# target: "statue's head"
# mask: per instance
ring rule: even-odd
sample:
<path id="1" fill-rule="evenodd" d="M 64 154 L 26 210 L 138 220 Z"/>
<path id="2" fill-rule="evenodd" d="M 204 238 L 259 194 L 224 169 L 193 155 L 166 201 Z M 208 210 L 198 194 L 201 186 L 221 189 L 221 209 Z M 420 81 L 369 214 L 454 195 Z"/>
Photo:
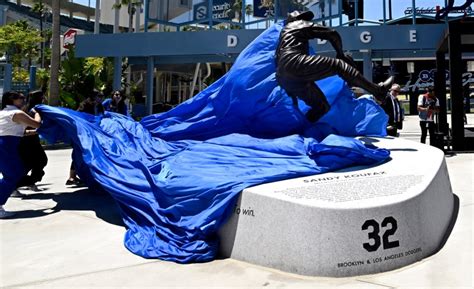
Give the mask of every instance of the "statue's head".
<path id="1" fill-rule="evenodd" d="M 314 16 L 313 12 L 309 11 L 300 12 L 296 10 L 288 14 L 287 23 L 288 23 L 299 20 L 311 21 L 312 20 Z"/>

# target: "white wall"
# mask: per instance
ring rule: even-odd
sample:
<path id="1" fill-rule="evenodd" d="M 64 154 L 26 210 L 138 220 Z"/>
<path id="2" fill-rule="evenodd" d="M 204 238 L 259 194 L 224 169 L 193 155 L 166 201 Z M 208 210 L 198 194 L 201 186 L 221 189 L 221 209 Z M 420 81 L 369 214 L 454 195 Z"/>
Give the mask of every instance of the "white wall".
<path id="1" fill-rule="evenodd" d="M 113 25 L 114 24 L 115 14 L 115 9 L 112 8 L 115 3 L 115 0 L 101 0 L 101 19 L 100 21 L 101 23 Z M 119 25 L 122 27 L 128 27 L 129 16 L 127 11 L 127 7 L 126 6 L 122 6 L 120 10 L 120 20 Z M 142 27 L 144 22 L 144 17 L 143 10 L 140 16 L 140 23 Z M 135 25 L 135 18 L 134 16 L 133 23 L 133 28 Z"/>

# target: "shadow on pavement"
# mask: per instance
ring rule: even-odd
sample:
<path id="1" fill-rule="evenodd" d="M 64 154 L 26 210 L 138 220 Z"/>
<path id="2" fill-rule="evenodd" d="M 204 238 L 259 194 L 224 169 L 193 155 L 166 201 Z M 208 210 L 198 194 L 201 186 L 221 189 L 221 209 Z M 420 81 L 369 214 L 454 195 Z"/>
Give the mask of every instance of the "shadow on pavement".
<path id="1" fill-rule="evenodd" d="M 419 151 L 417 149 L 409 148 L 397 148 L 393 149 L 388 149 L 391 151 L 413 151 L 411 152 Z"/>
<path id="2" fill-rule="evenodd" d="M 38 217 L 61 211 L 94 211 L 97 217 L 111 224 L 119 226 L 124 226 L 118 207 L 113 198 L 109 195 L 105 193 L 101 193 L 91 192 L 86 188 L 71 192 L 66 192 L 50 193 L 42 192 L 25 195 L 22 199 L 27 200 L 46 200 L 51 199 L 57 203 L 55 207 L 49 209 L 34 211 L 20 211 L 16 213 L 14 218 L 27 218 Z"/>
<path id="3" fill-rule="evenodd" d="M 18 219 L 22 219 L 37 218 L 53 214 L 58 212 L 57 210 L 51 209 L 47 209 L 35 210 L 31 210 L 15 211 L 13 215 L 3 219 L 11 219 L 13 220 Z"/>
<path id="4" fill-rule="evenodd" d="M 375 147 L 375 143 L 379 142 L 379 140 L 375 138 L 369 137 L 361 137 L 358 139 L 364 143 L 364 144 L 369 145 L 374 145 Z"/>

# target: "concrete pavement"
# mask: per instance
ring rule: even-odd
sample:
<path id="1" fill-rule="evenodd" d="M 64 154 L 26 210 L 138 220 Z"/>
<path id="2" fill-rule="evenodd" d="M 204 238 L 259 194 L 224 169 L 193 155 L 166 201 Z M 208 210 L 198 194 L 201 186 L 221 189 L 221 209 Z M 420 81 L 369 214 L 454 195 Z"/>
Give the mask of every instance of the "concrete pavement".
<path id="1" fill-rule="evenodd" d="M 27 195 L 22 198 L 10 198 L 5 206 L 7 210 L 17 211 L 16 218 L 0 221 L 0 288 L 142 288 L 146 287 L 167 288 L 261 288 L 271 288 L 281 287 L 294 288 L 472 288 L 473 254 L 472 248 L 473 232 L 473 207 L 472 196 L 474 192 L 473 178 L 474 164 L 474 154 L 458 154 L 446 157 L 453 192 L 460 198 L 460 207 L 457 222 L 449 239 L 443 249 L 435 255 L 414 264 L 391 272 L 347 278 L 325 278 L 301 276 L 261 267 L 231 259 L 216 260 L 208 263 L 183 265 L 157 260 L 146 260 L 127 251 L 123 245 L 124 228 L 114 201 L 107 195 L 91 192 L 85 188 L 71 188 L 64 185 L 67 178 L 70 162 L 70 149 L 47 150 L 49 162 L 44 180 L 40 185 L 42 192 L 21 191 Z M 399 137 L 419 141 L 419 130 L 417 116 L 408 116 Z M 474 123 L 474 115 L 469 115 L 468 123 Z"/>

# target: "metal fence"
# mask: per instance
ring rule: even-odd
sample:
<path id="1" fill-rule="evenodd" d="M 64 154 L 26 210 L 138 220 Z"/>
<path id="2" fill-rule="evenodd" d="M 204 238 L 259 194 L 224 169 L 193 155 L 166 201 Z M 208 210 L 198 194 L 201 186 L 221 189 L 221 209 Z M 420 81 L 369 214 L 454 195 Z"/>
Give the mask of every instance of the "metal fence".
<path id="1" fill-rule="evenodd" d="M 29 85 L 30 85 L 29 82 L 20 82 L 12 81 L 11 86 L 11 90 L 19 92 L 25 95 L 29 93 L 30 90 Z"/>
<path id="2" fill-rule="evenodd" d="M 12 73 L 12 68 L 11 64 L 1 63 L 0 64 L 0 103 L 3 96 L 3 92 L 11 89 Z"/>
<path id="3" fill-rule="evenodd" d="M 31 88 L 30 87 L 30 82 L 17 82 L 13 81 L 12 76 L 12 65 L 7 63 L 0 63 L 0 101 L 3 94 L 3 92 L 9 91 L 11 90 L 20 92 L 24 94 L 28 94 Z M 33 73 L 37 71 L 34 69 L 32 69 Z"/>
<path id="4" fill-rule="evenodd" d="M 326 26 L 387 25 L 402 21 L 416 23 L 425 19 L 447 21 L 474 15 L 470 1 L 456 1 L 456 5 L 447 0 L 423 0 L 401 1 L 382 0 L 380 1 L 370 0 L 239 0 L 181 0 L 177 1 L 163 0 L 145 0 L 145 28 L 151 22 L 175 28 L 178 31 L 220 29 L 234 29 L 263 28 L 257 25 L 263 22 L 267 24 L 286 18 L 288 13 L 297 10 L 303 11 L 310 10 L 315 14 L 314 22 L 320 22 Z"/>

